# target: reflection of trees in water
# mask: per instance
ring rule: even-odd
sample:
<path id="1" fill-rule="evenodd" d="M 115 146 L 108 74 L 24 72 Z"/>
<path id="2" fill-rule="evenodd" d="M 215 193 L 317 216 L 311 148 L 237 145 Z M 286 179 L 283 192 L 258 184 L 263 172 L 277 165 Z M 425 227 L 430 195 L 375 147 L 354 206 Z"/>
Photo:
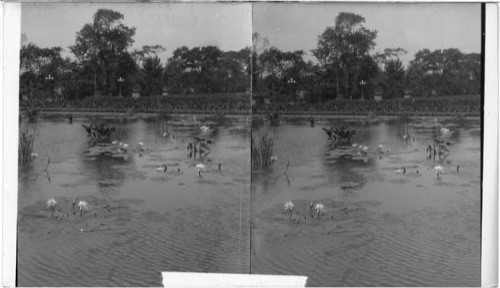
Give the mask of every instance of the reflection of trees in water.
<path id="1" fill-rule="evenodd" d="M 335 161 L 331 161 L 331 159 L 324 159 L 323 164 L 326 174 L 330 183 L 338 185 L 344 190 L 360 189 L 368 182 L 364 174 L 365 173 L 369 173 L 375 171 L 375 160 L 371 157 L 364 158 L 366 161 L 359 159 L 353 159 L 349 156 L 342 156 L 335 159 Z M 363 172 L 354 171 L 361 168 Z"/>
<path id="2" fill-rule="evenodd" d="M 130 151 L 122 156 L 112 156 L 109 152 L 105 152 L 98 154 L 85 153 L 86 149 L 84 147 L 78 158 L 83 175 L 85 175 L 90 183 L 95 183 L 99 194 L 106 199 L 118 196 L 119 190 L 118 188 L 123 185 L 126 177 L 126 168 L 134 165 L 134 158 Z"/>

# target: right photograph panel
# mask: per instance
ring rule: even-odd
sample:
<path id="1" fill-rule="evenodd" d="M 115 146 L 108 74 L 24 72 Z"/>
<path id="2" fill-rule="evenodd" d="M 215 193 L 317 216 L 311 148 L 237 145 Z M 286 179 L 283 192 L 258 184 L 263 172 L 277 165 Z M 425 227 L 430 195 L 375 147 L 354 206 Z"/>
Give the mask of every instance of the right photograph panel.
<path id="1" fill-rule="evenodd" d="M 481 3 L 437 4 L 253 3 L 252 109 L 251 274 L 303 275 L 308 277 L 307 286 L 481 286 L 481 193 L 483 113 L 482 76 Z"/>

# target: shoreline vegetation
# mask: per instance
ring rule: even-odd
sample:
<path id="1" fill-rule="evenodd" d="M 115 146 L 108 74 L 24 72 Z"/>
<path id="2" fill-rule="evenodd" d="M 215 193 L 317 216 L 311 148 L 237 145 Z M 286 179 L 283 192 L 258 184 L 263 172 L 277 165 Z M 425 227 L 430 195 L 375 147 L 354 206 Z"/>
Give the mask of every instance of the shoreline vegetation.
<path id="1" fill-rule="evenodd" d="M 347 99 L 333 100 L 322 103 L 278 103 L 270 104 L 263 101 L 254 101 L 253 106 L 250 95 L 238 94 L 204 94 L 200 95 L 178 95 L 138 98 L 140 99 L 109 97 L 89 98 L 77 101 L 48 101 L 36 100 L 20 102 L 20 111 L 34 111 L 48 113 L 115 113 L 131 115 L 144 114 L 203 114 L 210 115 L 221 111 L 228 115 L 265 115 L 269 113 L 277 113 L 282 116 L 290 115 L 297 116 L 365 116 L 370 118 L 398 116 L 402 112 L 412 117 L 432 116 L 437 117 L 454 117 L 458 115 L 469 118 L 481 116 L 481 97 L 477 95 L 428 98 L 388 99 L 379 101 L 371 100 L 351 100 Z"/>

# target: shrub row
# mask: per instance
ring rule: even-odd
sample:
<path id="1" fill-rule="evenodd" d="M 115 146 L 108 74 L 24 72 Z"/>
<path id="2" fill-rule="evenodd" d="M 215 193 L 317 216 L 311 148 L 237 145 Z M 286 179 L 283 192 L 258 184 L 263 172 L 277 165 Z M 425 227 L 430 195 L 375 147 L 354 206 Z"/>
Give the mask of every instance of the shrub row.
<path id="1" fill-rule="evenodd" d="M 404 99 L 394 99 L 378 101 L 370 100 L 363 101 L 357 100 L 337 100 L 314 104 L 304 103 L 299 105 L 282 103 L 269 105 L 259 105 L 254 107 L 252 112 L 257 114 L 271 112 L 276 112 L 284 114 L 305 114 L 309 113 L 324 114 L 331 113 L 339 115 L 367 115 L 371 114 L 380 115 L 396 115 L 402 111 L 413 114 L 425 116 L 439 115 L 444 116 L 444 115 L 453 116 L 457 114 L 463 114 L 467 116 L 480 116 L 482 110 L 480 97 L 461 97 L 457 98 L 447 97 L 445 98 L 426 98 Z"/>
<path id="2" fill-rule="evenodd" d="M 92 112 L 128 112 L 132 111 L 136 113 L 166 112 L 175 113 L 197 113 L 223 111 L 230 114 L 246 114 L 252 111 L 255 115 L 269 112 L 276 112 L 284 114 L 324 114 L 347 115 L 395 115 L 402 111 L 417 115 L 430 116 L 462 114 L 468 116 L 480 116 L 482 109 L 480 96 L 402 99 L 391 99 L 379 101 L 369 100 L 364 101 L 358 100 L 334 100 L 323 103 L 304 103 L 300 104 L 286 103 L 265 104 L 251 106 L 250 96 L 242 94 L 205 94 L 201 95 L 174 95 L 159 97 L 146 97 L 137 99 L 109 97 L 89 98 L 77 101 L 65 101 L 49 102 L 41 100 L 21 101 L 21 109 L 31 108 L 43 111 L 69 111 Z"/>

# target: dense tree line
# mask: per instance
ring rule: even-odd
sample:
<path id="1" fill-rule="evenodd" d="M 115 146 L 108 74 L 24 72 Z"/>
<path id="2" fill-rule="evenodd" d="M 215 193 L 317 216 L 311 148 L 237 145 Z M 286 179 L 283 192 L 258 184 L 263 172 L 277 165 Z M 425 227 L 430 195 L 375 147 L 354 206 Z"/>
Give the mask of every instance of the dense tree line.
<path id="1" fill-rule="evenodd" d="M 317 47 L 311 51 L 317 62 L 303 61 L 304 51 L 283 52 L 274 47 L 266 47 L 270 44 L 258 34 L 254 35 L 254 51 L 258 51 L 254 57 L 254 92 L 285 101 L 297 101 L 304 97 L 304 101 L 312 103 L 321 102 L 333 99 L 372 99 L 376 94 L 385 98 L 403 98 L 405 94 L 417 97 L 464 95 L 480 95 L 481 71 L 481 58 L 479 53 L 466 54 L 456 49 L 449 49 L 432 51 L 425 49 L 418 52 L 406 68 L 399 58 L 408 52 L 401 48 L 386 49 L 381 53 L 373 53 L 376 43 L 377 31 L 364 27 L 365 20 L 362 16 L 351 13 L 340 13 L 335 19 L 334 26 L 326 28 L 322 34 L 318 36 Z"/>
<path id="2" fill-rule="evenodd" d="M 33 99 L 55 98 L 68 100 L 81 99 L 91 96 L 116 96 L 121 92 L 126 97 L 130 97 L 133 91 L 139 91 L 142 96 L 155 96 L 167 92 L 171 94 L 228 93 L 246 92 L 251 88 L 256 95 L 265 95 L 279 102 L 299 101 L 315 103 L 336 99 L 371 99 L 378 94 L 385 98 L 402 98 L 407 93 L 419 97 L 480 94 L 481 72 L 481 56 L 476 53 L 465 54 L 457 49 L 433 50 L 425 49 L 417 52 L 407 68 L 399 58 L 408 52 L 401 48 L 387 49 L 375 54 L 377 31 L 365 27 L 365 19 L 360 15 L 342 12 L 335 18 L 334 25 L 325 29 L 318 37 L 316 48 L 310 51 L 317 61 L 304 61 L 305 51 L 284 51 L 272 46 L 266 38 L 254 32 L 252 45 L 238 51 L 223 51 L 215 46 L 193 47 L 180 47 L 174 50 L 171 57 L 163 64 L 160 56 L 166 49 L 159 45 L 147 45 L 138 50 L 132 50 L 136 28 L 125 26 L 123 14 L 112 10 L 100 9 L 94 14 L 92 23 L 87 23 L 76 34 L 75 43 L 68 48 L 74 57 L 62 58 L 62 47 L 41 48 L 24 40 L 21 46 L 20 95 Z"/>
<path id="3" fill-rule="evenodd" d="M 126 97 L 130 97 L 133 91 L 139 91 L 142 96 L 160 95 L 164 92 L 172 94 L 213 93 L 228 92 L 246 92 L 250 87 L 248 73 L 249 69 L 250 47 L 237 51 L 222 51 L 215 46 L 189 48 L 184 46 L 176 49 L 166 63 L 162 63 L 160 55 L 166 49 L 159 45 L 147 45 L 138 50 L 131 50 L 134 39 L 136 28 L 125 26 L 123 14 L 112 10 L 100 9 L 93 15 L 93 22 L 85 24 L 76 34 L 75 44 L 68 48 L 74 57 L 62 59 L 62 47 L 43 48 L 24 40 L 21 46 L 20 95 L 32 99 L 44 99 L 53 98 L 69 100 L 85 98 L 91 96 L 117 96 L 121 92 Z"/>

